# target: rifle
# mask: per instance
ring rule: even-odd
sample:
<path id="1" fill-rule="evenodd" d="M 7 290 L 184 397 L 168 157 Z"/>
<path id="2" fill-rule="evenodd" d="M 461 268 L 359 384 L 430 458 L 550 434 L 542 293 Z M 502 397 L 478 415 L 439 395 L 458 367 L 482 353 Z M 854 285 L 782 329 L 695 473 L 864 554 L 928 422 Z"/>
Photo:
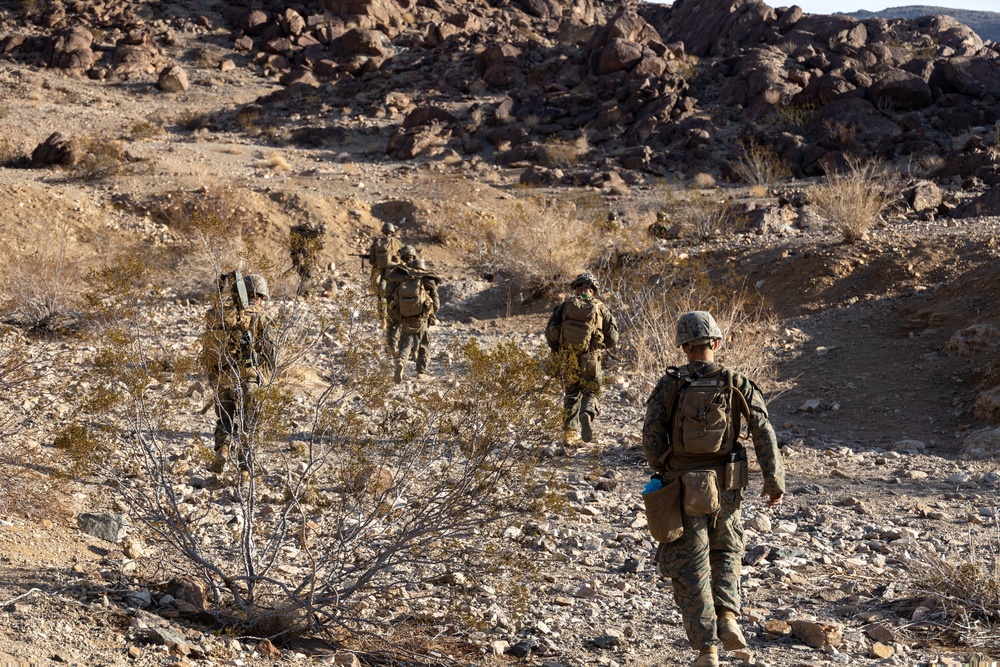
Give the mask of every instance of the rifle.
<path id="1" fill-rule="evenodd" d="M 370 258 L 368 253 L 349 253 L 348 256 L 354 256 L 360 258 L 361 266 L 361 270 L 364 271 L 365 265 L 365 261 Z"/>

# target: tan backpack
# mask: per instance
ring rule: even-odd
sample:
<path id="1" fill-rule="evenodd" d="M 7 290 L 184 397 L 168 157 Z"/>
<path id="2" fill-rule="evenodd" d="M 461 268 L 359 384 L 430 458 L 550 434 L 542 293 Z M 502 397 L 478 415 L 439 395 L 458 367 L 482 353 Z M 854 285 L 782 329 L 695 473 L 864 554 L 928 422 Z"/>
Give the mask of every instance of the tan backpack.
<path id="1" fill-rule="evenodd" d="M 375 240 L 375 265 L 380 269 L 385 269 L 400 262 L 399 258 L 400 244 L 398 240 L 392 237 L 382 237 Z"/>
<path id="2" fill-rule="evenodd" d="M 602 348 L 603 342 L 603 321 L 599 301 L 593 298 L 585 299 L 580 296 L 574 296 L 565 302 L 563 309 L 559 335 L 559 343 L 562 348 L 573 348 L 583 351 Z"/>

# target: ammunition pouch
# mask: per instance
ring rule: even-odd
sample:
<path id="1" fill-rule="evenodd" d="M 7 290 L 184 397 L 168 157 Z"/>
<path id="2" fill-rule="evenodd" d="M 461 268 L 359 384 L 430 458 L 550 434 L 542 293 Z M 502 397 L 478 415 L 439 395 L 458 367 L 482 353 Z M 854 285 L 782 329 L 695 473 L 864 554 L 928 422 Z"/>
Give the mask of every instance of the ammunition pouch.
<path id="1" fill-rule="evenodd" d="M 707 470 L 698 470 L 681 473 L 681 481 L 683 489 L 683 510 L 686 515 L 691 516 L 714 515 L 720 510 L 720 496 L 717 471 L 713 469 Z"/>
<path id="2" fill-rule="evenodd" d="M 729 454 L 728 460 L 724 469 L 722 490 L 725 492 L 736 491 L 740 490 L 748 486 L 748 463 L 746 459 L 746 450 L 741 448 L 735 450 Z"/>

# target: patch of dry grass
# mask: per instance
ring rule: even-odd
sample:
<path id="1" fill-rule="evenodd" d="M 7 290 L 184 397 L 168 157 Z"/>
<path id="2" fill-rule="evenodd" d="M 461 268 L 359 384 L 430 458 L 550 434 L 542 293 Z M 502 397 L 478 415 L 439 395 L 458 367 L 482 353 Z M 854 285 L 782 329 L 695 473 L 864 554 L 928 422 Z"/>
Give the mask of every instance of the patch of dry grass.
<path id="1" fill-rule="evenodd" d="M 759 144 L 755 142 L 739 142 L 737 150 L 737 158 L 732 162 L 732 167 L 739 180 L 747 185 L 767 187 L 792 176 L 791 171 L 784 159 L 768 147 Z"/>
<path id="2" fill-rule="evenodd" d="M 838 227 L 846 243 L 854 243 L 866 238 L 867 232 L 878 220 L 895 196 L 896 188 L 887 172 L 879 164 L 857 159 L 850 159 L 846 170 L 827 175 L 823 183 L 811 187 L 808 191 L 809 199 L 821 216 Z"/>
<path id="3" fill-rule="evenodd" d="M 940 553 L 929 548 L 920 549 L 906 565 L 910 576 L 909 587 L 911 597 L 917 605 L 912 616 L 915 622 L 910 629 L 926 636 L 955 638 L 967 646 L 996 646 L 1000 638 L 1000 523 L 995 521 L 993 533 L 979 538 L 971 538 L 967 548 L 959 552 Z"/>

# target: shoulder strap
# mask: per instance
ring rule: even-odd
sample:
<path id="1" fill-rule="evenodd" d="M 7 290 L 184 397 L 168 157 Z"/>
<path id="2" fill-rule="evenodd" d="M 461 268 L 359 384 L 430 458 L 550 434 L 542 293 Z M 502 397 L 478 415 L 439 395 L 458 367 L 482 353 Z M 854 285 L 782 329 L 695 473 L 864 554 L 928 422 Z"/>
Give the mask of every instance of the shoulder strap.
<path id="1" fill-rule="evenodd" d="M 738 441 L 742 426 L 742 421 L 745 420 L 749 425 L 750 415 L 750 409 L 745 396 L 742 393 L 735 385 L 732 371 L 727 369 L 723 371 L 725 375 L 726 389 L 729 394 L 729 403 L 732 409 L 731 424 L 733 431 L 733 442 L 734 448 Z"/>
<path id="2" fill-rule="evenodd" d="M 673 430 L 673 422 L 678 403 L 679 398 L 682 388 L 693 380 L 701 376 L 696 373 L 685 376 L 681 373 L 681 369 L 677 367 L 668 367 L 666 370 L 666 376 L 672 378 L 671 388 L 664 401 L 667 405 L 666 418 L 666 424 L 668 436 L 668 446 L 658 460 L 661 466 L 665 463 L 667 459 L 673 450 L 673 442 L 669 440 L 672 436 Z"/>

